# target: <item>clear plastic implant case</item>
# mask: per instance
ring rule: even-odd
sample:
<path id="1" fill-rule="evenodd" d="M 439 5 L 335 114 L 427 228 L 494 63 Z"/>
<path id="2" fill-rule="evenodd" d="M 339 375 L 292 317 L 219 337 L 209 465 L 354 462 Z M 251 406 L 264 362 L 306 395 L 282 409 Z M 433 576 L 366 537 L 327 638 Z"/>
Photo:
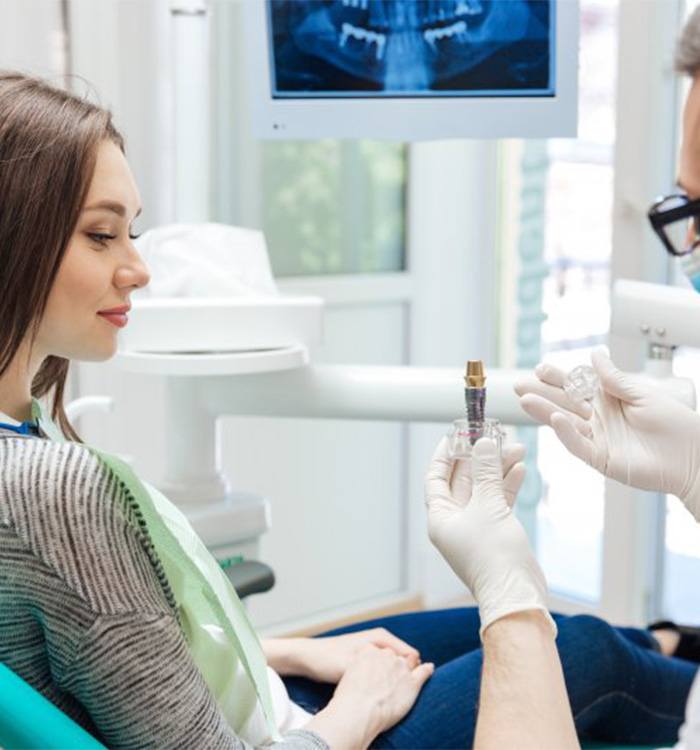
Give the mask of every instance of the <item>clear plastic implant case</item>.
<path id="1" fill-rule="evenodd" d="M 582 365 L 576 367 L 569 372 L 567 380 L 564 384 L 563 388 L 566 394 L 574 401 L 589 401 L 593 399 L 599 387 L 600 383 L 598 375 L 591 366 Z"/>
<path id="2" fill-rule="evenodd" d="M 452 458 L 467 458 L 471 456 L 471 447 L 479 438 L 484 437 L 491 438 L 496 444 L 500 455 L 505 435 L 499 419 L 486 418 L 481 425 L 476 425 L 465 418 L 454 420 L 448 433 L 449 447 L 449 453 Z"/>

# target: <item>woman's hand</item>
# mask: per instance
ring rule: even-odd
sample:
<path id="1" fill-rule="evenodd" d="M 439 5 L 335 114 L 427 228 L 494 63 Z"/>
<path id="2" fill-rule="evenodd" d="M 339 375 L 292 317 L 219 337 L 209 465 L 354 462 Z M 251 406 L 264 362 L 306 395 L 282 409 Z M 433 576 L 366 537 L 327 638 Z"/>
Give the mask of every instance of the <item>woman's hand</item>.
<path id="1" fill-rule="evenodd" d="M 570 452 L 606 476 L 639 489 L 670 493 L 679 497 L 696 519 L 700 519 L 700 415 L 664 392 L 647 378 L 620 371 L 604 351 L 598 350 L 592 354 L 592 364 L 600 379 L 600 388 L 592 403 L 572 401 L 563 390 L 566 374 L 552 365 L 542 364 L 535 369 L 535 376 L 515 384 L 523 409 L 541 423 L 551 425 L 560 440 Z"/>
<path id="2" fill-rule="evenodd" d="M 412 669 L 420 663 L 420 655 L 417 650 L 383 628 L 374 628 L 342 635 L 313 638 L 276 639 L 264 642 L 263 646 L 270 666 L 281 674 L 301 676 L 320 682 L 335 684 L 339 682 L 352 662 L 365 645 L 370 645 L 391 650 L 395 655 L 403 657 Z"/>
<path id="3" fill-rule="evenodd" d="M 334 750 L 360 750 L 369 746 L 377 735 L 393 726 L 403 718 L 413 706 L 423 686 L 434 670 L 434 664 L 428 663 L 412 667 L 407 658 L 400 656 L 390 648 L 380 648 L 368 642 L 359 647 L 344 673 L 328 706 L 316 715 L 305 727 L 322 735 Z"/>

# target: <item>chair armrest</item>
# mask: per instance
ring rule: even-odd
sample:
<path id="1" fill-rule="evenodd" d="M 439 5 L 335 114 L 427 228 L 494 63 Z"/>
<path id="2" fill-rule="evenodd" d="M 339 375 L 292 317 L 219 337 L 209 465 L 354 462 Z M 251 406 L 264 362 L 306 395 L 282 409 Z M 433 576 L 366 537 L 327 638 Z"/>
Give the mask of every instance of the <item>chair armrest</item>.
<path id="1" fill-rule="evenodd" d="M 245 561 L 235 562 L 223 568 L 225 573 L 233 585 L 236 591 L 241 599 L 253 594 L 263 593 L 269 590 L 274 586 L 275 580 L 274 573 L 271 567 L 260 561 Z"/>

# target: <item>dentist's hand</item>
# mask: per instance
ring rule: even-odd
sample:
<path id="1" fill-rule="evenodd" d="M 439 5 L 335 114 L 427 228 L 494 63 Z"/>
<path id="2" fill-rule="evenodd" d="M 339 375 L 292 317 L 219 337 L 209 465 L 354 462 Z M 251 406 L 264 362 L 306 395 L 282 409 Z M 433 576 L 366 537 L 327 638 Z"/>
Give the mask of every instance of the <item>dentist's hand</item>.
<path id="1" fill-rule="evenodd" d="M 554 634 L 557 628 L 546 610 L 546 582 L 539 566 L 531 552 L 525 531 L 510 509 L 525 476 L 525 467 L 520 461 L 525 453 L 521 445 L 504 450 L 503 464 L 499 459 L 495 443 L 488 439 L 479 439 L 472 451 L 471 468 L 467 459 L 456 463 L 449 457 L 447 440 L 443 439 L 435 453 L 426 477 L 426 501 L 428 509 L 428 532 L 431 540 L 458 576 L 470 589 L 479 606 L 482 633 L 494 621 L 513 613 L 538 609 L 545 612 Z"/>
<path id="2" fill-rule="evenodd" d="M 599 376 L 601 385 L 592 403 L 571 401 L 562 388 L 567 374 L 550 364 L 540 364 L 535 370 L 536 377 L 521 381 L 514 386 L 524 410 L 541 423 L 551 425 L 560 440 L 570 452 L 606 476 L 636 488 L 673 494 L 679 497 L 696 519 L 700 521 L 700 415 L 639 376 L 621 371 L 615 366 L 603 349 L 592 354 L 592 364 Z"/>

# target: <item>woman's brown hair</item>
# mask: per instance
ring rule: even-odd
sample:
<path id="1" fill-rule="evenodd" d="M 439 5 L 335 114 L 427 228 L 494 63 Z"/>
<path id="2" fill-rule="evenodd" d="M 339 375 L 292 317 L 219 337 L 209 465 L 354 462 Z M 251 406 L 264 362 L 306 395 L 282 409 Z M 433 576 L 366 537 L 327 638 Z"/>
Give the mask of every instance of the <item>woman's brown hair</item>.
<path id="1" fill-rule="evenodd" d="M 0 378 L 8 369 L 28 334 L 33 344 L 57 272 L 77 223 L 94 171 L 98 143 L 110 139 L 124 152 L 124 140 L 113 125 L 110 112 L 88 101 L 38 78 L 11 71 L 0 71 Z M 35 398 L 52 394 L 51 415 L 68 438 L 81 441 L 65 414 L 63 399 L 70 361 L 59 356 L 47 356 L 33 380 L 30 391 Z"/>

